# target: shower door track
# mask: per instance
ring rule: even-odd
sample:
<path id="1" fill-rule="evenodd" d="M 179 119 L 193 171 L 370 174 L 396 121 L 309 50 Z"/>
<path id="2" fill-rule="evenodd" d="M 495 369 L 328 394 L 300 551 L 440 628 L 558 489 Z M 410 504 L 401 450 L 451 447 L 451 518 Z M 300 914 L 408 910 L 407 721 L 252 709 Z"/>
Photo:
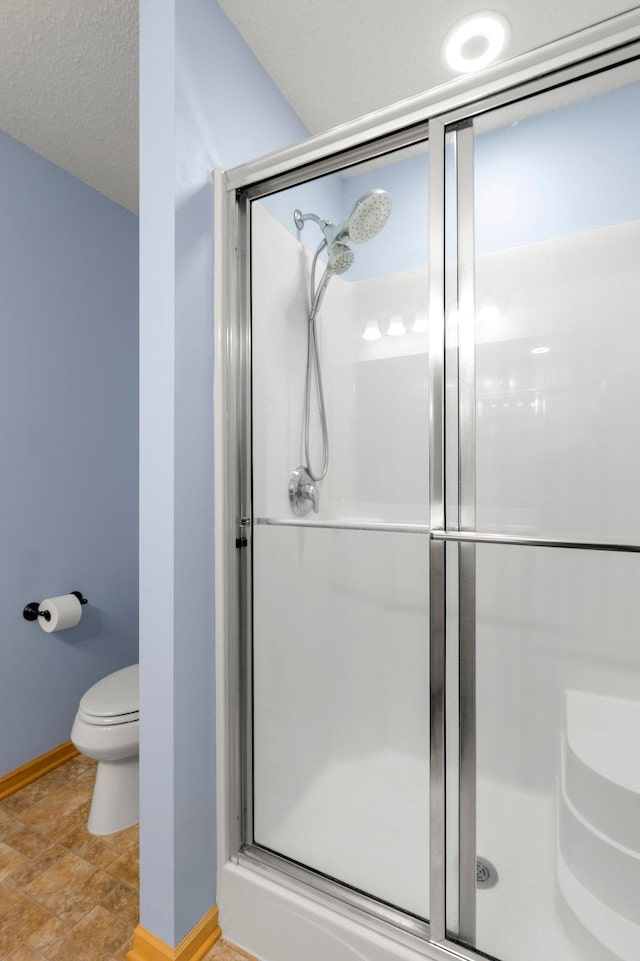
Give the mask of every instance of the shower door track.
<path id="1" fill-rule="evenodd" d="M 640 545 L 613 541 L 589 542 L 475 530 L 474 518 L 458 513 L 457 530 L 447 523 L 445 508 L 445 429 L 444 150 L 446 133 L 463 129 L 473 116 L 552 90 L 640 58 L 640 12 L 634 11 L 488 71 L 488 79 L 456 81 L 435 92 L 385 110 L 374 127 L 370 117 L 216 177 L 216 222 L 226 241 L 216 246 L 217 402 L 216 583 L 217 650 L 223 666 L 218 675 L 218 723 L 225 740 L 219 743 L 219 776 L 225 790 L 219 832 L 222 871 L 227 864 L 246 868 L 330 908 L 432 958 L 480 959 L 486 956 L 451 939 L 446 922 L 445 665 L 445 552 L 447 542 L 470 546 L 488 544 L 640 553 Z M 429 314 L 433 326 L 429 351 L 430 395 L 430 513 L 428 525 L 379 524 L 374 521 L 296 521 L 285 518 L 253 518 L 253 523 L 292 527 L 412 533 L 428 536 L 430 544 L 430 898 L 429 923 L 254 844 L 252 831 L 251 654 L 252 635 L 251 578 L 252 523 L 250 289 L 250 201 L 427 139 L 429 143 Z M 476 852 L 468 845 L 466 860 Z M 460 415 L 459 431 L 466 431 Z"/>
<path id="2" fill-rule="evenodd" d="M 269 876 L 286 874 L 291 881 L 304 884 L 307 889 L 313 890 L 322 901 L 329 897 L 334 904 L 339 904 L 343 912 L 356 918 L 366 916 L 369 924 L 374 923 L 382 933 L 388 933 L 390 927 L 396 930 L 396 937 L 411 947 L 429 940 L 429 926 L 428 922 L 331 878 L 260 845 L 252 844 L 244 847 L 239 856 L 239 863 L 250 865 L 266 872 Z"/>

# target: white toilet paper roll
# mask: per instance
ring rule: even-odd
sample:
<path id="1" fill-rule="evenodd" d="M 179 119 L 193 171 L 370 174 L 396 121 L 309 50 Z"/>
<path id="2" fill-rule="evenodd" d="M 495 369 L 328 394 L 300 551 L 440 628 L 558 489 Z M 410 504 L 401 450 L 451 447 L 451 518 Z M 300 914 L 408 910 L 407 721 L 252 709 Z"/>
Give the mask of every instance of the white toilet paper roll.
<path id="1" fill-rule="evenodd" d="M 82 607 L 77 597 L 73 594 L 66 594 L 41 601 L 38 608 L 39 612 L 46 611 L 51 615 L 49 621 L 44 617 L 38 617 L 38 621 L 42 630 L 48 633 L 74 627 L 79 623 L 82 612 Z"/>

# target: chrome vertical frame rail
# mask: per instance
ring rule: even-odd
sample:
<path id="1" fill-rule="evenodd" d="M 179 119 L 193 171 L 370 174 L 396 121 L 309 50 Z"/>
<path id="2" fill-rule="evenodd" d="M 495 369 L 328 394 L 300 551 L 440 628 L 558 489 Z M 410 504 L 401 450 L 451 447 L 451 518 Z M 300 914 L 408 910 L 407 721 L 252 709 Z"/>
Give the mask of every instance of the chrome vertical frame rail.
<path id="1" fill-rule="evenodd" d="M 236 243 L 235 308 L 238 318 L 227 318 L 236 333 L 226 376 L 234 382 L 232 405 L 235 416 L 228 421 L 230 455 L 236 466 L 229 484 L 230 497 L 227 507 L 235 526 L 234 536 L 238 542 L 232 562 L 237 584 L 237 603 L 230 644 L 236 643 L 237 713 L 237 749 L 231 761 L 229 775 L 238 785 L 236 793 L 236 821 L 231 831 L 231 858 L 239 869 L 250 868 L 286 887 L 300 886 L 307 896 L 381 932 L 391 933 L 395 941 L 420 951 L 430 939 L 430 927 L 427 921 L 311 869 L 261 845 L 254 835 L 253 742 L 253 583 L 253 535 L 257 527 L 263 528 L 265 519 L 253 516 L 252 439 L 252 388 L 251 306 L 252 296 L 251 270 L 252 242 L 250 225 L 252 204 L 274 192 L 364 160 L 391 155 L 396 151 L 427 141 L 428 125 L 420 124 L 410 129 L 365 145 L 339 157 L 301 168 L 298 173 L 237 189 L 227 182 L 235 205 Z M 398 525 L 406 533 L 429 535 L 429 525 Z M 347 524 L 347 528 L 377 529 L 380 524 Z M 280 519 L 285 526 L 302 526 L 285 519 Z M 445 546 L 439 543 L 435 549 L 444 552 Z"/>
<path id="2" fill-rule="evenodd" d="M 247 400 L 249 331 L 245 323 L 247 304 L 248 209 L 229 186 L 227 173 L 217 169 L 213 174 L 214 196 L 214 314 L 215 336 L 214 377 L 215 538 L 215 586 L 216 674 L 225 676 L 224 695 L 219 697 L 217 723 L 224 741 L 217 733 L 219 754 L 224 764 L 224 792 L 220 807 L 224 812 L 224 823 L 219 825 L 220 856 L 234 860 L 243 844 L 245 815 L 247 735 L 251 728 L 251 703 L 246 694 L 247 659 L 244 638 L 250 635 L 250 624 L 247 620 L 247 551 L 239 550 L 242 512 L 247 500 L 247 468 L 246 447 L 251 428 Z"/>
<path id="3" fill-rule="evenodd" d="M 234 523 L 228 505 L 235 497 L 236 452 L 230 444 L 230 438 L 235 435 L 233 408 L 234 379 L 230 374 L 231 359 L 234 355 L 235 345 L 232 318 L 237 318 L 235 274 L 238 268 L 236 252 L 236 198 L 228 192 L 226 173 L 218 168 L 213 173 L 214 275 L 214 454 L 215 470 L 214 487 L 215 521 L 214 538 L 216 675 L 220 678 L 224 674 L 227 682 L 223 689 L 217 684 L 216 711 L 216 732 L 218 757 L 225 760 L 224 793 L 219 797 L 218 860 L 232 858 L 238 849 L 239 839 L 235 812 L 240 810 L 241 779 L 233 775 L 239 764 L 239 729 L 241 722 L 235 696 L 240 687 L 237 665 L 237 651 L 233 639 L 238 635 L 235 614 L 239 606 L 239 586 L 233 549 Z"/>
<path id="4" fill-rule="evenodd" d="M 239 420 L 236 433 L 240 463 L 237 479 L 236 547 L 240 584 L 238 620 L 239 626 L 239 668 L 241 679 L 241 754 L 239 767 L 242 772 L 240 828 L 242 845 L 253 841 L 253 629 L 253 581 L 252 490 L 252 359 L 251 334 L 251 204 L 246 195 L 241 194 L 238 198 L 237 254 L 241 269 L 238 279 L 238 302 L 241 321 L 238 333 L 237 405 Z"/>
<path id="5" fill-rule="evenodd" d="M 475 447 L 476 423 L 475 344 L 474 139 L 473 125 L 468 124 L 456 130 L 457 253 L 458 329 L 458 529 L 462 531 L 474 530 L 476 522 L 475 499 Z M 459 767 L 458 790 L 459 842 L 459 937 L 464 943 L 475 944 L 476 852 L 476 743 L 475 720 L 475 653 L 476 591 L 475 544 L 461 542 L 458 546 L 459 622 Z"/>
<path id="6" fill-rule="evenodd" d="M 430 450 L 429 465 L 430 527 L 438 529 L 445 528 L 445 453 L 444 396 L 445 316 L 444 307 L 445 285 L 445 208 L 445 134 L 443 124 L 436 119 L 430 125 L 429 162 L 429 354 Z M 445 544 L 430 540 L 430 583 L 429 594 L 430 628 L 430 822 L 429 909 L 431 940 L 435 942 L 443 941 L 446 933 L 446 857 L 445 654 Z"/>

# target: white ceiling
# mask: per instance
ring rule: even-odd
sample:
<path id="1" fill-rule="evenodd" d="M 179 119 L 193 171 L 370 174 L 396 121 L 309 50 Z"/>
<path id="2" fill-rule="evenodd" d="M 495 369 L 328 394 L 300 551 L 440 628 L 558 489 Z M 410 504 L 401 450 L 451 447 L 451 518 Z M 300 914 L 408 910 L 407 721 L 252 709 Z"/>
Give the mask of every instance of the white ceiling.
<path id="1" fill-rule="evenodd" d="M 138 210 L 138 49 L 137 0 L 0 0 L 0 128 L 92 187 L 131 210 Z"/>
<path id="2" fill-rule="evenodd" d="M 489 9 L 502 13 L 510 23 L 512 36 L 506 56 L 513 57 L 634 7 L 632 0 L 321 0 L 219 0 L 221 5 L 312 134 L 317 133 L 453 79 L 454 75 L 443 66 L 440 56 L 441 41 L 452 26 L 467 15 Z"/>
<path id="3" fill-rule="evenodd" d="M 508 56 L 514 56 L 630 8 L 629 0 L 465 0 L 223 0 L 219 2 L 311 132 L 316 133 L 452 79 L 440 61 L 440 43 L 451 25 L 470 13 L 492 8 L 506 15 L 513 31 Z M 138 192 L 138 45 L 137 0 L 0 0 L 1 34 L 0 79 L 0 128 L 121 205 L 136 211 Z"/>

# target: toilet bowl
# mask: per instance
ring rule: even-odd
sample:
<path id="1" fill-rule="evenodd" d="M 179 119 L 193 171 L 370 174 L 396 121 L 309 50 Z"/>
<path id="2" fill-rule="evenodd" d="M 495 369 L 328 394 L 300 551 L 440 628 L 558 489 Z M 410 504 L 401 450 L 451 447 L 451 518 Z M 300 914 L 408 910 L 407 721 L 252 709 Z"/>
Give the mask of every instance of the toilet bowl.
<path id="1" fill-rule="evenodd" d="M 87 826 L 90 833 L 98 835 L 111 834 L 136 824 L 139 817 L 139 707 L 138 664 L 111 673 L 91 687 L 81 699 L 71 733 L 71 741 L 80 752 L 98 762 L 93 798 Z"/>

